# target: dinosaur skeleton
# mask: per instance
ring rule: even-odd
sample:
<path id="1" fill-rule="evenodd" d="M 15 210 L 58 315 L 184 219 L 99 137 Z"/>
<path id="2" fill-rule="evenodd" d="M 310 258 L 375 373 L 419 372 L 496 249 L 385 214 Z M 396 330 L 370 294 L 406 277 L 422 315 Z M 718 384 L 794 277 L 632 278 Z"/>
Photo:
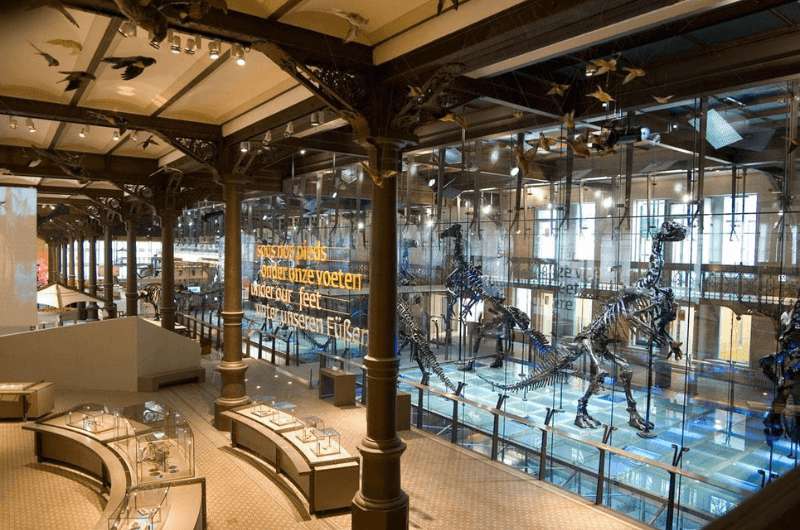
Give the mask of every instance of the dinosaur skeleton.
<path id="1" fill-rule="evenodd" d="M 446 387 L 452 391 L 456 392 L 457 386 L 447 376 L 436 358 L 435 354 L 431 351 L 428 341 L 416 324 L 409 308 L 404 302 L 398 300 L 397 307 L 400 320 L 400 335 L 403 341 L 397 351 L 402 350 L 406 344 L 411 344 L 412 359 L 416 361 L 422 373 L 426 376 L 429 370 L 433 371 Z"/>
<path id="2" fill-rule="evenodd" d="M 585 393 L 578 401 L 575 425 L 582 428 L 596 428 L 601 423 L 588 414 L 587 405 L 592 395 L 599 391 L 608 373 L 600 370 L 600 360 L 609 361 L 619 370 L 626 397 L 630 426 L 642 430 L 653 428 L 638 413 L 631 389 L 632 370 L 624 356 L 610 351 L 608 346 L 617 341 L 613 338 L 618 330 L 634 330 L 646 336 L 652 345 L 669 349 L 668 359 L 674 353 L 676 360 L 681 357 L 680 344 L 671 337 L 666 328 L 676 317 L 676 306 L 672 289 L 659 286 L 664 263 L 663 243 L 667 241 L 680 241 L 685 238 L 686 228 L 672 221 L 664 221 L 658 233 L 654 235 L 648 272 L 631 287 L 623 289 L 619 295 L 606 304 L 601 313 L 575 337 L 577 341 L 569 347 L 570 353 L 563 347 L 556 348 L 544 363 L 550 368 L 538 368 L 522 381 L 508 385 L 493 384 L 494 387 L 512 391 L 535 388 L 548 384 L 573 362 L 585 354 L 589 357 L 591 378 L 589 386 Z"/>
<path id="3" fill-rule="evenodd" d="M 800 404 L 800 292 L 795 302 L 791 312 L 784 312 L 780 319 L 780 330 L 778 339 L 780 347 L 779 351 L 761 358 L 759 363 L 764 373 L 775 385 L 775 394 L 768 413 L 764 419 L 765 431 L 769 443 L 778 439 L 786 432 L 793 441 L 800 441 L 800 430 L 790 424 L 785 414 L 788 398 L 791 396 L 795 405 Z"/>
<path id="4" fill-rule="evenodd" d="M 145 303 L 149 303 L 153 306 L 155 314 L 154 320 L 160 320 L 160 313 L 159 309 L 162 291 L 160 283 L 154 283 L 146 286 L 142 289 L 138 291 L 138 298 L 142 299 Z"/>

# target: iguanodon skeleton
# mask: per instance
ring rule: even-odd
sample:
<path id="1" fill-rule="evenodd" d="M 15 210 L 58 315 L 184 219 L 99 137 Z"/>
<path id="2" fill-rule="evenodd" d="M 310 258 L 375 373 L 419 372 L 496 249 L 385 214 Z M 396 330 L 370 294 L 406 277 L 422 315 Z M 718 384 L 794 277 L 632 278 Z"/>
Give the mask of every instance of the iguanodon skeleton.
<path id="1" fill-rule="evenodd" d="M 482 377 L 486 381 L 505 391 L 538 388 L 559 379 L 558 373 L 568 369 L 572 363 L 583 355 L 587 355 L 590 361 L 590 383 L 585 393 L 578 401 L 575 425 L 582 428 L 598 427 L 601 423 L 588 414 L 587 407 L 590 397 L 600 390 L 603 382 L 608 373 L 600 370 L 600 361 L 610 361 L 619 371 L 624 388 L 629 416 L 629 425 L 641 430 L 652 428 L 638 412 L 631 388 L 632 371 L 628 362 L 623 355 L 611 352 L 608 346 L 616 341 L 614 332 L 617 328 L 637 331 L 648 338 L 654 346 L 670 348 L 667 357 L 674 354 L 677 360 L 681 355 L 680 344 L 671 337 L 666 328 L 676 317 L 676 306 L 672 289 L 659 286 L 664 263 L 663 243 L 669 241 L 680 241 L 685 238 L 686 228 L 672 221 L 665 221 L 654 236 L 648 273 L 631 287 L 623 290 L 618 296 L 607 303 L 600 314 L 576 336 L 575 342 L 567 347 L 558 347 L 550 350 L 550 356 L 524 379 L 510 385 L 500 385 Z"/>

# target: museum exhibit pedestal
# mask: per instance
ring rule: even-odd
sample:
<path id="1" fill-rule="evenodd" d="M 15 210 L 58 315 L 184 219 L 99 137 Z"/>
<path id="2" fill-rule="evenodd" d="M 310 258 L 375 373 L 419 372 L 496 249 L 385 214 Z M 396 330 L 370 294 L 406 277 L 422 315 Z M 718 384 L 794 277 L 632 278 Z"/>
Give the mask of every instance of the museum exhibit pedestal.
<path id="1" fill-rule="evenodd" d="M 40 382 L 38 383 L 0 383 L 0 419 L 18 419 L 39 418 L 51 412 L 54 406 L 54 384 L 50 382 Z"/>
<path id="2" fill-rule="evenodd" d="M 396 429 L 399 431 L 410 430 L 411 426 L 411 394 L 406 392 L 398 391 L 396 397 L 396 414 L 397 420 Z"/>
<path id="3" fill-rule="evenodd" d="M 242 450 L 279 478 L 306 502 L 310 513 L 349 509 L 353 496 L 358 489 L 360 468 L 358 458 L 337 445 L 330 454 L 318 453 L 314 442 L 307 442 L 302 440 L 303 424 L 296 420 L 287 424 L 279 425 L 271 421 L 269 416 L 256 415 L 256 405 L 247 405 L 221 413 L 231 421 L 231 442 L 233 447 Z"/>
<path id="4" fill-rule="evenodd" d="M 340 406 L 355 405 L 356 375 L 332 368 L 324 368 L 320 370 L 319 381 L 319 398 L 322 399 L 333 397 L 333 405 Z"/>

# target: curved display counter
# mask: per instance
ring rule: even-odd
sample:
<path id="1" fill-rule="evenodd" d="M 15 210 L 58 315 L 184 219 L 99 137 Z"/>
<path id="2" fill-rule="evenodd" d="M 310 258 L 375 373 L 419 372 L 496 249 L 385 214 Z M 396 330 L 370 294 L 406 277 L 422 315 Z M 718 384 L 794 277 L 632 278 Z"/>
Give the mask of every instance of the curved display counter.
<path id="1" fill-rule="evenodd" d="M 301 495 L 308 506 L 309 514 L 336 510 L 349 509 L 359 485 L 359 459 L 340 447 L 337 438 L 332 444 L 334 450 L 329 454 L 321 454 L 315 450 L 316 437 L 312 442 L 302 440 L 305 424 L 295 418 L 284 425 L 274 424 L 268 416 L 256 414 L 256 408 L 260 405 L 247 405 L 222 413 L 232 421 L 231 442 L 233 447 L 243 450 L 268 464 L 267 468 L 274 472 L 276 476 Z"/>
<path id="2" fill-rule="evenodd" d="M 68 467 L 95 478 L 107 492 L 107 502 L 94 530 L 126 530 L 137 528 L 188 530 L 202 530 L 206 528 L 205 481 L 203 477 L 188 477 L 145 482 L 140 480 L 135 466 L 123 449 L 126 441 L 134 438 L 135 432 L 125 418 L 102 409 L 96 409 L 94 405 L 82 405 L 83 409 L 67 411 L 22 426 L 35 434 L 35 449 L 38 461 Z"/>

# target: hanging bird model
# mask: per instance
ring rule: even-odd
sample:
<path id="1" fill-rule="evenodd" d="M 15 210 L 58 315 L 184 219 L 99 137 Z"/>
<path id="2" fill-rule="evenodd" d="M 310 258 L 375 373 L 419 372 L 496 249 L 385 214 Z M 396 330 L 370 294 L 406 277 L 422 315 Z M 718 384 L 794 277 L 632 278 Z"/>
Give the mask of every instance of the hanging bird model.
<path id="1" fill-rule="evenodd" d="M 581 135 L 574 139 L 567 139 L 567 143 L 568 145 L 575 155 L 581 158 L 588 158 L 591 156 L 591 152 L 583 136 Z"/>
<path id="2" fill-rule="evenodd" d="M 444 8 L 444 4 L 445 0 L 438 0 L 437 9 L 437 15 L 441 14 L 443 12 Z M 454 9 L 458 11 L 459 5 L 459 0 L 451 0 L 451 3 Z"/>
<path id="3" fill-rule="evenodd" d="M 529 149 L 528 151 L 525 151 L 521 144 L 514 147 L 514 153 L 517 165 L 519 169 L 524 177 L 531 177 L 537 152 L 536 148 Z"/>
<path id="4" fill-rule="evenodd" d="M 455 123 L 461 127 L 462 129 L 466 129 L 468 126 L 467 122 L 463 115 L 457 114 L 452 112 L 448 112 L 448 113 L 438 118 L 438 121 L 446 122 Z"/>
<path id="5" fill-rule="evenodd" d="M 367 163 L 362 161 L 360 162 L 361 166 L 365 172 L 367 172 L 370 177 L 374 183 L 378 187 L 383 187 L 383 181 L 384 179 L 393 177 L 397 175 L 397 170 L 387 170 L 380 173 L 376 171 Z"/>
<path id="6" fill-rule="evenodd" d="M 56 10 L 64 16 L 70 23 L 79 28 L 79 24 L 69 11 L 68 11 L 60 0 L 27 0 L 27 9 L 30 10 L 42 7 L 48 7 Z"/>
<path id="7" fill-rule="evenodd" d="M 82 44 L 74 40 L 57 38 L 59 39 L 51 39 L 46 42 L 51 45 L 63 47 L 67 49 L 71 55 L 78 55 L 83 49 Z"/>
<path id="8" fill-rule="evenodd" d="M 142 141 L 141 147 L 143 150 L 147 150 L 151 145 L 154 146 L 158 146 L 160 145 L 155 139 L 153 135 L 150 135 L 143 143 Z"/>
<path id="9" fill-rule="evenodd" d="M 662 104 L 667 104 L 674 96 L 675 95 L 661 96 L 657 96 L 653 95 L 652 97 L 657 103 Z"/>
<path id="10" fill-rule="evenodd" d="M 94 111 L 88 111 L 88 114 L 95 119 L 99 121 L 103 121 L 109 124 L 109 125 L 118 129 L 120 135 L 125 133 L 127 131 L 128 123 L 127 119 Z"/>
<path id="11" fill-rule="evenodd" d="M 569 89 L 571 85 L 567 84 L 551 83 L 551 87 L 546 94 L 549 95 L 553 95 L 564 96 L 567 90 Z"/>
<path id="12" fill-rule="evenodd" d="M 614 98 L 603 90 L 600 86 L 596 86 L 596 90 L 592 92 L 587 94 L 587 97 L 592 97 L 603 103 L 608 103 L 614 101 Z"/>
<path id="13" fill-rule="evenodd" d="M 141 56 L 132 56 L 130 57 L 105 57 L 102 61 L 113 65 L 112 68 L 116 70 L 124 68 L 125 69 L 121 76 L 123 80 L 131 80 L 142 74 L 146 68 L 156 63 L 156 59 L 151 57 Z"/>
<path id="14" fill-rule="evenodd" d="M 50 54 L 43 51 L 36 46 L 32 43 L 29 43 L 36 51 L 38 55 L 42 56 L 47 62 L 49 67 L 56 67 L 60 65 L 59 61 L 55 57 Z"/>
<path id="15" fill-rule="evenodd" d="M 594 59 L 589 62 L 594 68 L 593 75 L 602 75 L 617 70 L 617 59 Z"/>
<path id="16" fill-rule="evenodd" d="M 575 111 L 573 110 L 564 114 L 562 117 L 562 123 L 567 130 L 574 129 L 575 125 L 574 117 Z"/>
<path id="17" fill-rule="evenodd" d="M 623 70 L 627 72 L 627 74 L 624 79 L 622 83 L 623 85 L 628 83 L 634 80 L 639 77 L 645 77 L 646 73 L 644 69 L 640 68 L 630 67 L 623 67 Z"/>
<path id="18" fill-rule="evenodd" d="M 538 138 L 535 142 L 531 141 L 527 142 L 538 150 L 542 149 L 540 150 L 547 152 L 551 152 L 553 146 L 560 142 L 556 139 L 550 138 L 544 135 L 541 131 Z"/>
<path id="19" fill-rule="evenodd" d="M 82 87 L 95 80 L 96 78 L 93 74 L 83 71 L 62 71 L 58 72 L 67 76 L 58 83 L 64 82 L 68 82 L 65 92 L 72 91 Z"/>

